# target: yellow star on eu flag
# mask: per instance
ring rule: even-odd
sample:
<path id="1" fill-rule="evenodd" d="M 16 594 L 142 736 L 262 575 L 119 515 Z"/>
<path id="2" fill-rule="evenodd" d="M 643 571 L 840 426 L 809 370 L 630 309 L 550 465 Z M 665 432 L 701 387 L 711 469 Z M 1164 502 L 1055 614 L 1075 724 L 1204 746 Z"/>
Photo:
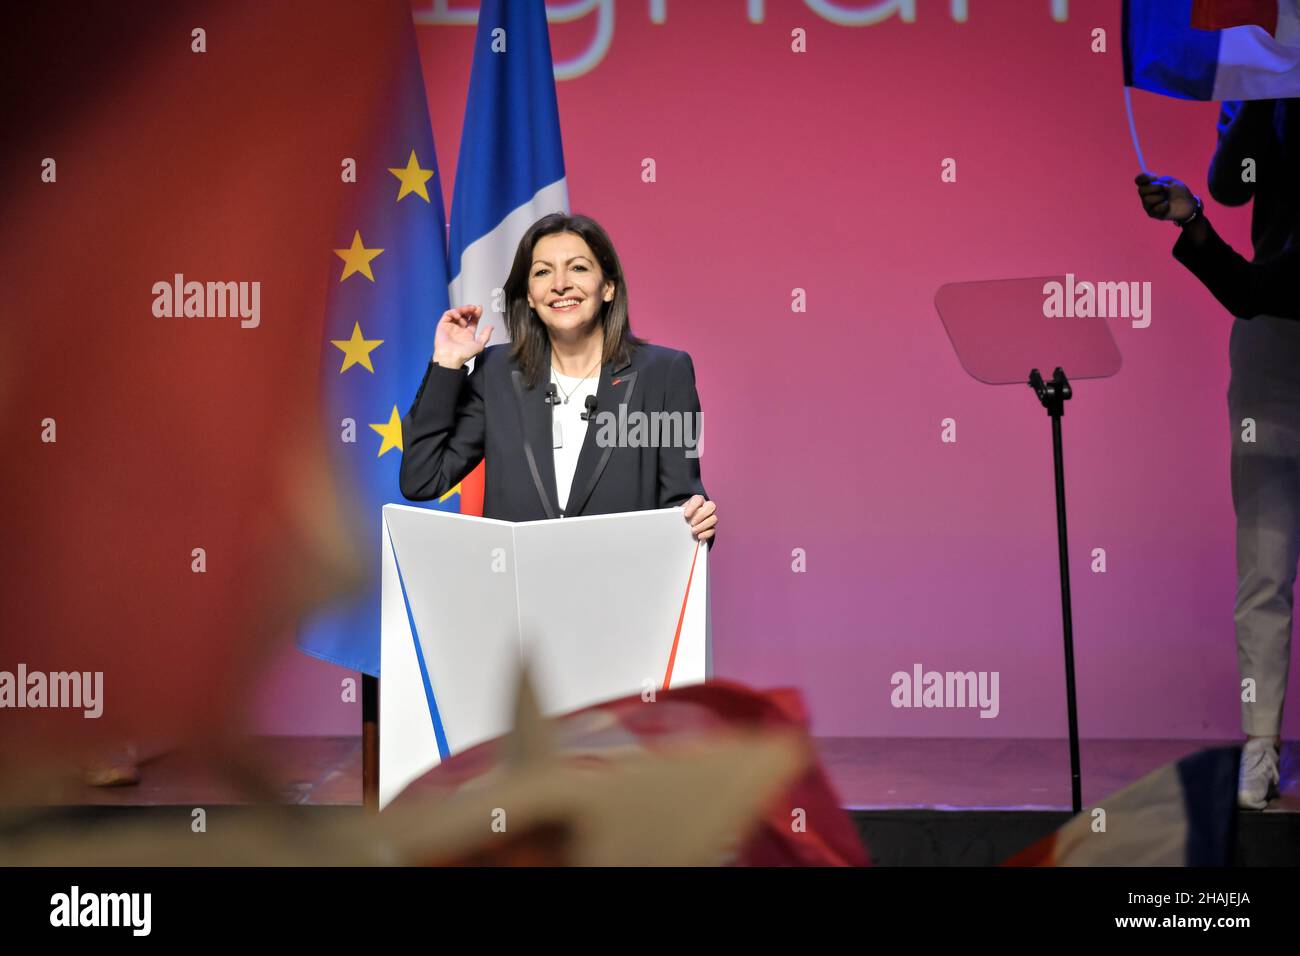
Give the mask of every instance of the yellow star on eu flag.
<path id="1" fill-rule="evenodd" d="M 402 184 L 397 198 L 399 202 L 409 194 L 417 194 L 428 203 L 430 199 L 426 186 L 427 181 L 432 178 L 434 171 L 421 169 L 415 151 L 412 150 L 406 168 L 389 168 L 390 173 L 397 177 Z"/>
<path id="2" fill-rule="evenodd" d="M 369 354 L 385 340 L 367 340 L 363 338 L 358 322 L 354 324 L 354 328 L 350 340 L 331 340 L 332 344 L 341 350 L 344 354 L 344 359 L 340 374 L 354 365 L 360 365 L 372 373 L 375 371 Z"/>
<path id="3" fill-rule="evenodd" d="M 388 451 L 395 448 L 403 452 L 401 421 L 396 405 L 393 405 L 389 422 L 382 424 L 372 424 L 368 426 L 382 436 L 383 440 L 377 456 L 380 457 Z"/>
<path id="4" fill-rule="evenodd" d="M 354 273 L 362 274 L 373 282 L 374 278 L 370 265 L 371 261 L 385 250 L 374 248 L 368 249 L 364 247 L 358 230 L 357 230 L 350 248 L 333 250 L 345 263 L 340 283 Z"/>

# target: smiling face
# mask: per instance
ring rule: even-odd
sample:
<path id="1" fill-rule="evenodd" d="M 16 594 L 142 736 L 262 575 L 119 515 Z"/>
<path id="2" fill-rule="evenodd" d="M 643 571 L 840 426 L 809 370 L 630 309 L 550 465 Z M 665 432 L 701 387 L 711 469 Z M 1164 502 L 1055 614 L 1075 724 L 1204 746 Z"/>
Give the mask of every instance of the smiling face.
<path id="1" fill-rule="evenodd" d="M 556 233 L 542 237 L 534 245 L 528 288 L 528 301 L 552 336 L 568 337 L 579 336 L 589 331 L 596 325 L 603 303 L 613 301 L 616 289 L 614 281 L 605 279 L 590 247 L 582 237 L 573 233 Z"/>

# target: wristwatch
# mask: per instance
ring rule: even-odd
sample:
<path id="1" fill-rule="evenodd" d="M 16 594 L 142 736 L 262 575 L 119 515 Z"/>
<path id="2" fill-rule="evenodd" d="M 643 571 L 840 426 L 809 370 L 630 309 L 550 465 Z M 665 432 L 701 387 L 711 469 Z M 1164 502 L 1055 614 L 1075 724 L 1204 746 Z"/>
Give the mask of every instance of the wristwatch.
<path id="1" fill-rule="evenodd" d="M 1175 221 L 1179 228 L 1184 228 L 1203 214 L 1203 203 L 1200 197 L 1193 195 L 1194 205 L 1192 213 L 1187 217 L 1180 221 Z"/>

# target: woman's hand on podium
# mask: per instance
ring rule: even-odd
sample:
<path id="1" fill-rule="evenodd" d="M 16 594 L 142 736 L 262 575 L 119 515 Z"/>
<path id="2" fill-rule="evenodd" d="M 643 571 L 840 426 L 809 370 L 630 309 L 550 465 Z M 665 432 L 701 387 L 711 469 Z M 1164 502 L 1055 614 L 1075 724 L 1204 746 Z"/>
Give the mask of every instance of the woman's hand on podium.
<path id="1" fill-rule="evenodd" d="M 712 501 L 708 500 L 697 494 L 690 498 L 684 505 L 684 517 L 691 526 L 692 533 L 698 541 L 707 541 L 715 535 L 717 521 L 716 504 Z"/>
<path id="2" fill-rule="evenodd" d="M 433 361 L 441 367 L 459 369 L 485 349 L 491 336 L 493 326 L 484 324 L 482 329 L 477 328 L 483 311 L 480 305 L 467 305 L 450 309 L 443 314 L 436 326 Z"/>

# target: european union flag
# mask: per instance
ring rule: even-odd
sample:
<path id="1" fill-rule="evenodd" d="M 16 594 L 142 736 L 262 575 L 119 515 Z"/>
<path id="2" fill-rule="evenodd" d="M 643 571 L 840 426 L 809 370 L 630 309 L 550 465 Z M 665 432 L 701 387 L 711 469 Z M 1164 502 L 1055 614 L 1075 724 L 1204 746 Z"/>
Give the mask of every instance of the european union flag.
<path id="1" fill-rule="evenodd" d="M 371 572 L 364 594 L 328 604 L 300 626 L 299 649 L 321 659 L 378 677 L 380 662 L 379 556 L 381 544 L 381 506 L 404 501 L 397 482 L 402 451 L 401 417 L 431 357 L 435 322 L 449 308 L 443 200 L 413 23 L 408 15 L 402 19 L 406 34 L 397 63 L 348 64 L 347 76 L 370 72 L 361 85 L 370 86 L 362 107 L 374 110 L 371 136 L 340 156 L 340 187 L 356 194 L 330 248 L 321 251 L 328 263 L 330 284 L 321 369 L 322 407 L 344 499 L 352 510 L 349 523 L 364 536 L 357 544 Z M 459 511 L 459 486 L 426 507 Z"/>

